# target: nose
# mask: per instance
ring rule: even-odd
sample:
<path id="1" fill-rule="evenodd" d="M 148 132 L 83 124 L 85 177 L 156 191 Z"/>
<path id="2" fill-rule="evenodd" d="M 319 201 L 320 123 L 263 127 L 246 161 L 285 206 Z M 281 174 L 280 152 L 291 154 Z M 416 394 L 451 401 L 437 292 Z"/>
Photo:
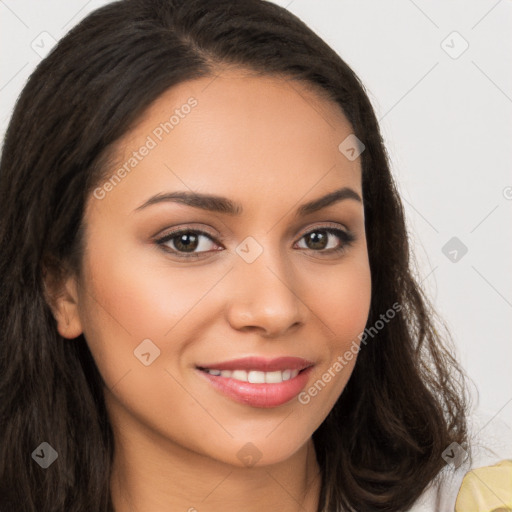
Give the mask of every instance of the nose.
<path id="1" fill-rule="evenodd" d="M 303 324 L 308 310 L 295 289 L 297 285 L 297 280 L 291 267 L 274 251 L 265 250 L 255 261 L 249 263 L 242 258 L 236 258 L 235 267 L 231 273 L 231 283 L 229 305 L 227 311 L 228 322 L 235 329 L 243 331 L 260 331 L 263 337 L 281 337 Z"/>

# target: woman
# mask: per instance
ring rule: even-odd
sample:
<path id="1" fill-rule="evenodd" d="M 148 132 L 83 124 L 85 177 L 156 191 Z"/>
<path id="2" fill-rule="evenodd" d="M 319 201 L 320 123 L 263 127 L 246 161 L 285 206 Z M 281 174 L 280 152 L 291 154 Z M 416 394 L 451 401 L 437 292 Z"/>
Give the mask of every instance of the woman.
<path id="1" fill-rule="evenodd" d="M 453 478 L 457 489 L 470 460 L 466 420 L 466 392 L 461 370 L 435 328 L 434 312 L 411 273 L 404 216 L 373 110 L 358 78 L 331 48 L 288 11 L 261 0 L 123 0 L 95 11 L 64 37 L 32 75 L 17 104 L 5 139 L 0 178 L 1 302 L 1 408 L 0 499 L 7 511 L 245 510 L 315 511 L 408 510 L 431 492 L 443 501 L 441 482 Z M 453 509 L 455 495 L 446 498 Z"/>

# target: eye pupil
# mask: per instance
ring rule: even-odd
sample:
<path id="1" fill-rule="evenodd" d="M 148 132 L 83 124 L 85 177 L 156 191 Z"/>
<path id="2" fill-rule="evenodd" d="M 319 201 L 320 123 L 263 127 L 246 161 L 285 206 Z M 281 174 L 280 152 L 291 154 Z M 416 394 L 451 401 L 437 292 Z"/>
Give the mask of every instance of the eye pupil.
<path id="1" fill-rule="evenodd" d="M 185 251 L 193 252 L 197 248 L 198 236 L 192 233 L 184 233 L 175 237 L 178 242 L 174 244 L 178 250 L 183 250 L 180 247 L 181 244 Z"/>
<path id="2" fill-rule="evenodd" d="M 321 249 L 325 248 L 328 237 L 327 233 L 324 231 L 316 231 L 308 234 L 307 237 L 310 242 L 311 240 L 313 244 L 313 248 L 308 243 L 308 247 L 312 249 Z"/>

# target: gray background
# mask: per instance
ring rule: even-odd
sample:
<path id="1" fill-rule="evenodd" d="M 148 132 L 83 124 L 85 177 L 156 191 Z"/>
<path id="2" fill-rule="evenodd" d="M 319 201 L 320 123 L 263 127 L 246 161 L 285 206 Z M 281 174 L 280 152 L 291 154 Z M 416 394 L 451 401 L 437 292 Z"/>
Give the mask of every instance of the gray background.
<path id="1" fill-rule="evenodd" d="M 511 155 L 512 127 L 512 77 L 510 28 L 512 24 L 512 1 L 461 1 L 278 0 L 278 4 L 287 7 L 328 42 L 355 71 L 363 81 L 379 118 L 407 215 L 411 238 L 418 263 L 418 277 L 452 332 L 460 360 L 479 389 L 478 412 L 486 422 L 512 424 L 512 345 L 510 338 L 512 323 L 511 221 L 512 197 Z M 51 46 L 88 13 L 109 2 L 97 0 L 0 0 L 0 127 L 2 139 L 16 99 L 29 75 Z"/>

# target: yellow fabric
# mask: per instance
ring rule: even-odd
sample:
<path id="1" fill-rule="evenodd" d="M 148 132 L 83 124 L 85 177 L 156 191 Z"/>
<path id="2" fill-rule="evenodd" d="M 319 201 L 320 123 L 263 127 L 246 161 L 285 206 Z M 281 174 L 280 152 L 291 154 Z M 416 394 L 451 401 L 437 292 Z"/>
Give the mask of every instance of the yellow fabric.
<path id="1" fill-rule="evenodd" d="M 504 460 L 492 466 L 483 467 L 475 469 L 467 473 L 464 478 L 456 500 L 455 508 L 455 512 L 499 512 L 512 511 L 512 460 Z"/>

